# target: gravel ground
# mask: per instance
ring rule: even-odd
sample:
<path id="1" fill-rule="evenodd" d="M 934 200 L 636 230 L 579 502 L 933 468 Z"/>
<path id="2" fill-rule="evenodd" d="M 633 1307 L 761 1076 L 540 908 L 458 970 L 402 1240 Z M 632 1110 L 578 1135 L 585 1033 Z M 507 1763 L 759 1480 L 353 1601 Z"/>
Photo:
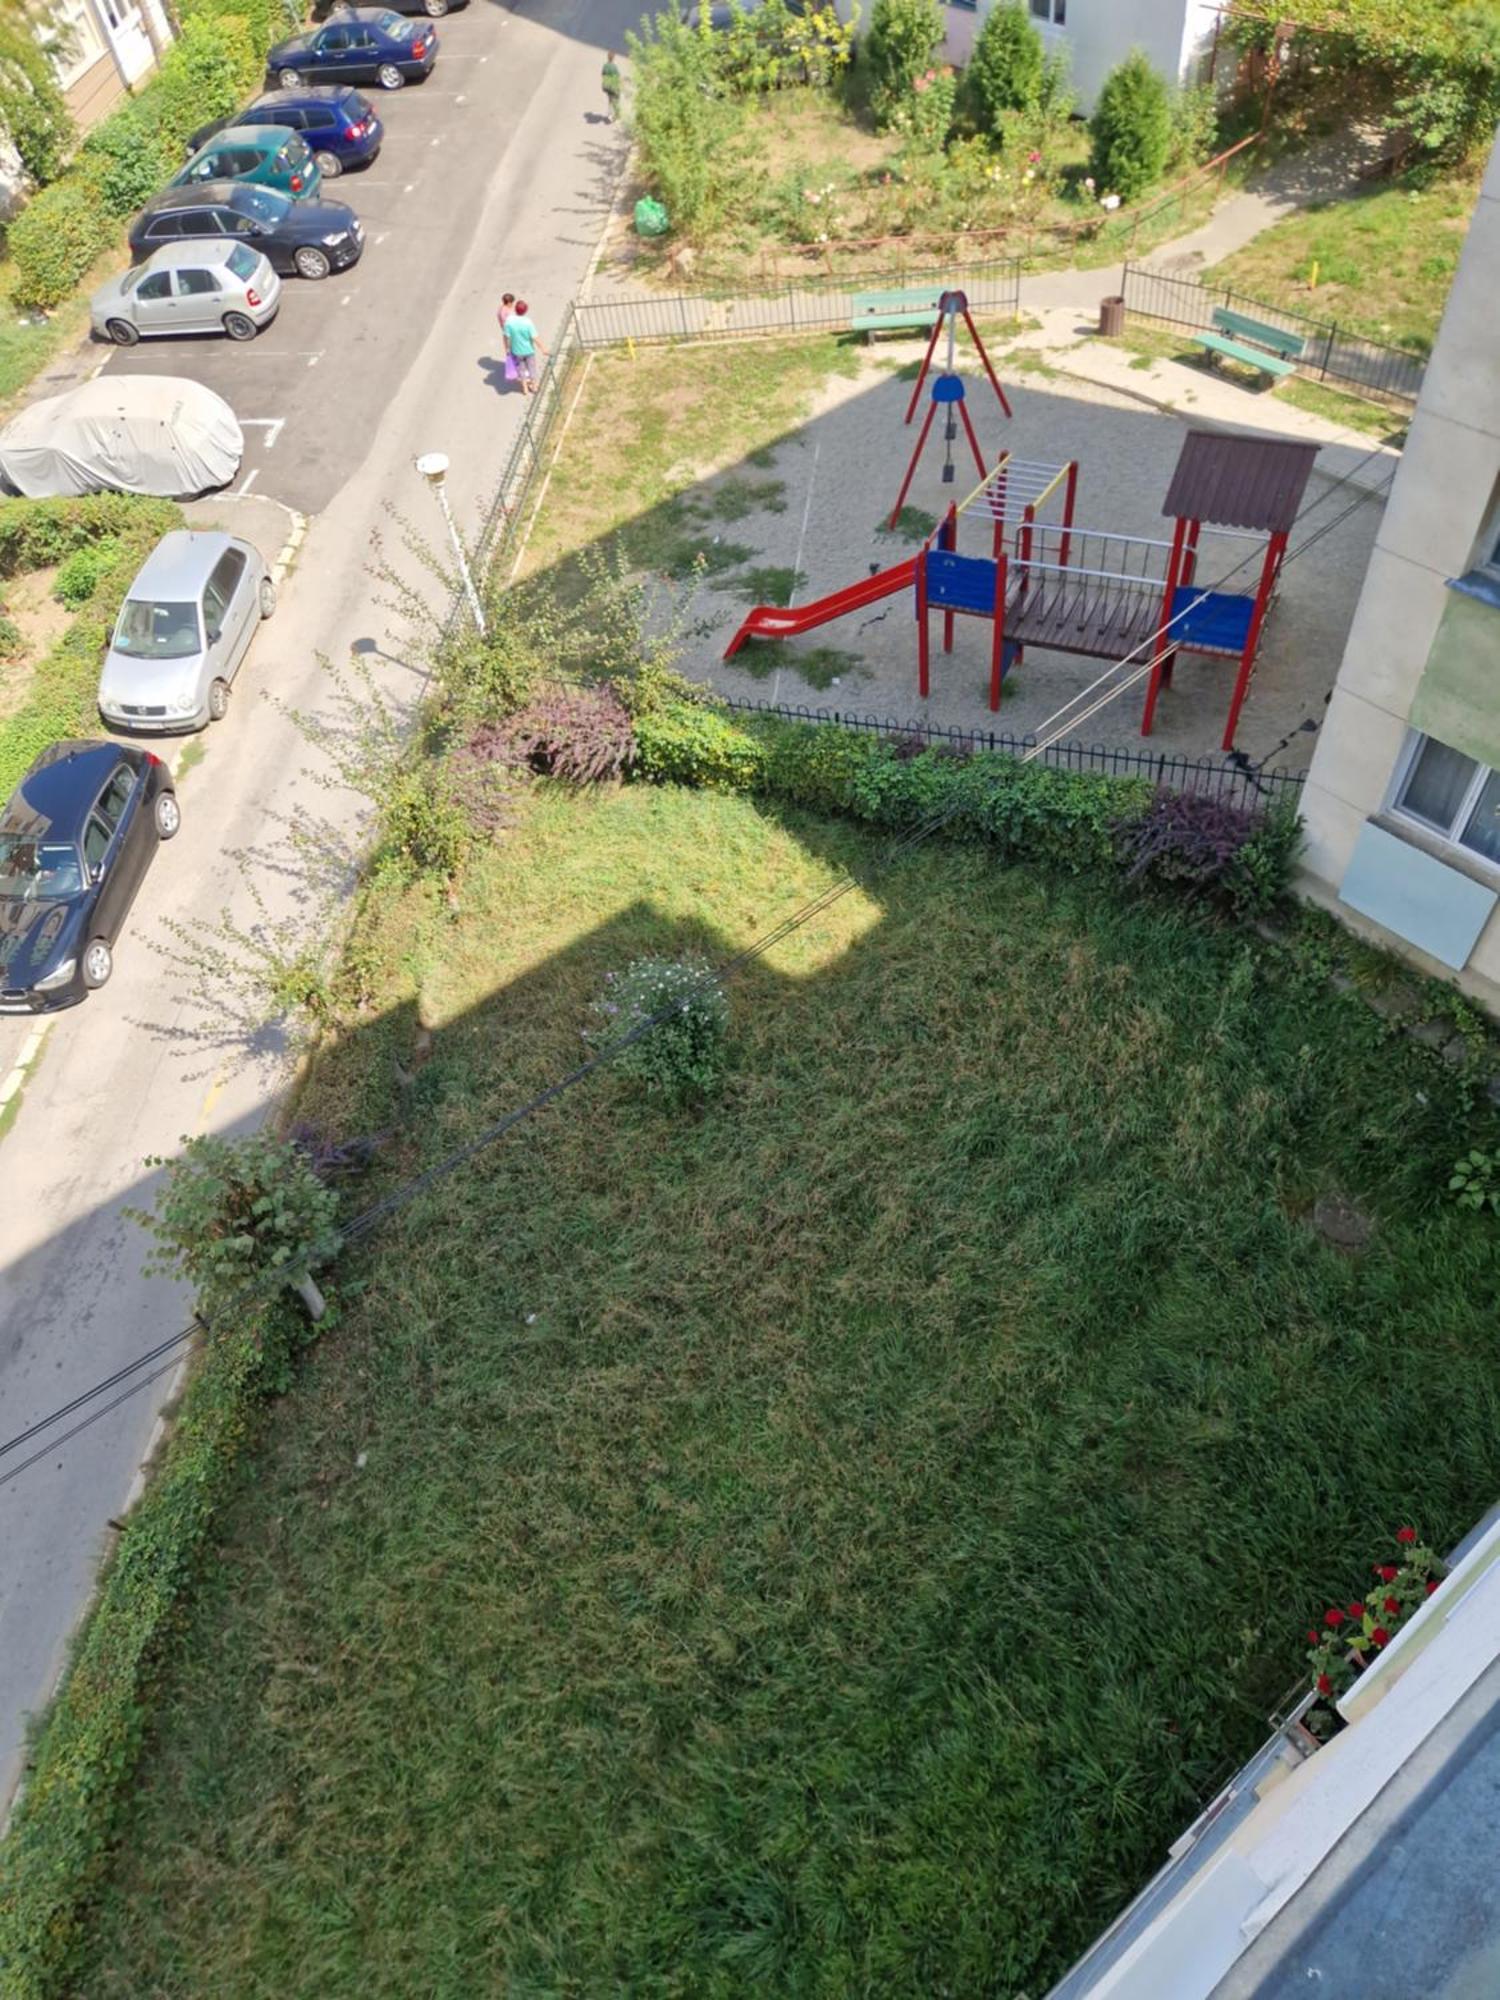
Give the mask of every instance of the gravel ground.
<path id="1" fill-rule="evenodd" d="M 727 693 L 961 727 L 1032 732 L 1107 669 L 1107 663 L 1030 649 L 1007 681 L 998 718 L 987 707 L 989 622 L 959 618 L 953 655 L 942 655 L 940 618 L 933 617 L 933 693 L 925 705 L 918 697 L 912 596 L 905 592 L 787 643 L 756 669 L 756 641 L 730 665 L 719 658 L 745 611 L 743 598 L 705 588 L 696 607 L 707 628 L 682 665 Z M 896 372 L 913 351 L 905 342 L 883 345 L 866 355 L 858 380 L 832 379 L 805 425 L 776 444 L 773 463 L 753 470 L 785 482 L 785 512 L 755 514 L 734 526 L 734 537 L 761 550 L 755 562 L 800 572 L 792 602 L 803 603 L 899 559 L 914 546 L 875 532 L 894 500 L 922 412 L 909 431 L 901 423 L 911 384 Z M 1160 508 L 1187 424 L 1088 383 L 1008 373 L 999 365 L 1016 415 L 1008 424 L 983 378 L 968 381 L 971 413 L 988 459 L 1007 446 L 1019 457 L 1056 464 L 1075 456 L 1081 463 L 1077 526 L 1164 539 L 1172 531 Z M 1285 769 L 1306 768 L 1317 724 L 1333 681 L 1383 507 L 1372 497 L 1286 568 L 1238 733 L 1238 747 L 1257 761 L 1271 752 Z M 1151 748 L 1193 755 L 1217 755 L 1232 684 L 1231 663 L 1184 654 L 1158 707 Z M 978 476 L 962 439 L 955 447 L 956 482 L 943 485 L 940 421 L 934 427 L 907 502 L 933 516 L 972 489 Z M 1142 690 L 1137 686 L 1069 735 L 1124 748 L 1138 748 Z M 1292 544 L 1337 515 L 1352 496 L 1348 489 L 1317 506 L 1354 454 L 1330 445 L 1303 501 L 1311 511 Z M 987 552 L 977 523 L 961 547 Z"/>

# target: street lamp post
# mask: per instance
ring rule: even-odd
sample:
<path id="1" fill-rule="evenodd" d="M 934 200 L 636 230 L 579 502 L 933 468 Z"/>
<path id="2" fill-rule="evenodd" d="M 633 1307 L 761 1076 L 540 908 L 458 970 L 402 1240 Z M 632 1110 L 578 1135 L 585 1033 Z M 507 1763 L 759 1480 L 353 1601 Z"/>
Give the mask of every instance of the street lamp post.
<path id="1" fill-rule="evenodd" d="M 435 495 L 447 527 L 470 607 L 480 634 L 485 637 L 487 629 L 482 609 L 464 548 L 448 500 L 445 483 L 450 460 L 444 453 L 432 452 L 418 457 L 414 462 L 416 471 L 423 477 Z"/>

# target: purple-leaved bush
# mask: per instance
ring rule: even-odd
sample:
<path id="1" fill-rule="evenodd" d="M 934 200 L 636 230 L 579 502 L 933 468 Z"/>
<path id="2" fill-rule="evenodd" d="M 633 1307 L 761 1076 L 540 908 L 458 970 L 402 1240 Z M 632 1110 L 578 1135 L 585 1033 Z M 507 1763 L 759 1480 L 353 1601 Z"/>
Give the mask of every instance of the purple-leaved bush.
<path id="1" fill-rule="evenodd" d="M 1115 835 L 1128 880 L 1147 878 L 1181 885 L 1193 893 L 1233 895 L 1240 854 L 1262 829 L 1262 814 L 1206 795 L 1159 788 L 1142 816 L 1118 823 Z"/>

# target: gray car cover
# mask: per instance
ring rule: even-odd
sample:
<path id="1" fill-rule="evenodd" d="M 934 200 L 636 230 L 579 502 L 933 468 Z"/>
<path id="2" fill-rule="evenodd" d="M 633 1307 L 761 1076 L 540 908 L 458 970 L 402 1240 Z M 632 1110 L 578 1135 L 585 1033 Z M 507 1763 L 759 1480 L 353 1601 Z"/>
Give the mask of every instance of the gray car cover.
<path id="1" fill-rule="evenodd" d="M 243 452 L 243 435 L 233 412 L 221 398 L 203 386 L 182 378 L 105 374 L 64 394 L 34 402 L 0 432 L 0 476 L 10 490 L 33 497 L 83 494 L 100 490 L 115 490 L 183 498 L 225 485 L 235 474 Z"/>

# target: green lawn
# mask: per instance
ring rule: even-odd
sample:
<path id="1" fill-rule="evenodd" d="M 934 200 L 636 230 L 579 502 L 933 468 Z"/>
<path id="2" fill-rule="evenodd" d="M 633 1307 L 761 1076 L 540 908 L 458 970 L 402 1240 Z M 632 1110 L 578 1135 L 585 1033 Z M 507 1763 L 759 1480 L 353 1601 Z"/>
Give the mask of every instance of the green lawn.
<path id="1" fill-rule="evenodd" d="M 1312 208 L 1273 225 L 1242 250 L 1204 274 L 1206 282 L 1231 286 L 1261 300 L 1338 324 L 1341 329 L 1424 356 L 1430 353 L 1478 193 L 1477 170 L 1464 170 L 1424 185 L 1405 178 L 1357 197 Z"/>
<path id="2" fill-rule="evenodd" d="M 345 1307 L 245 1468 L 181 1638 L 94 1924 L 76 1995 L 442 1996 L 1039 1993 L 1141 1881 L 1301 1668 L 1302 1630 L 1331 1596 L 1348 1597 L 1401 1520 L 1443 1546 L 1493 1497 L 1500 1423 L 1496 1231 L 1440 1194 L 1464 1126 L 1449 1073 L 1285 954 L 1207 921 L 939 846 L 916 853 L 752 965 L 734 986 L 732 1082 L 702 1115 L 666 1115 L 601 1077 L 424 1199 L 344 1269 Z M 644 950 L 730 952 L 876 850 L 856 830 L 722 796 L 642 787 L 581 797 L 545 792 L 448 900 L 413 889 L 378 908 L 359 947 L 378 1006 L 316 1069 L 303 1114 L 343 1133 L 397 1127 L 376 1180 L 412 1172 L 574 1062 L 603 975 Z M 1375 1236 L 1354 1259 L 1325 1246 L 1307 1217 L 1330 1189 L 1365 1205 Z"/>

